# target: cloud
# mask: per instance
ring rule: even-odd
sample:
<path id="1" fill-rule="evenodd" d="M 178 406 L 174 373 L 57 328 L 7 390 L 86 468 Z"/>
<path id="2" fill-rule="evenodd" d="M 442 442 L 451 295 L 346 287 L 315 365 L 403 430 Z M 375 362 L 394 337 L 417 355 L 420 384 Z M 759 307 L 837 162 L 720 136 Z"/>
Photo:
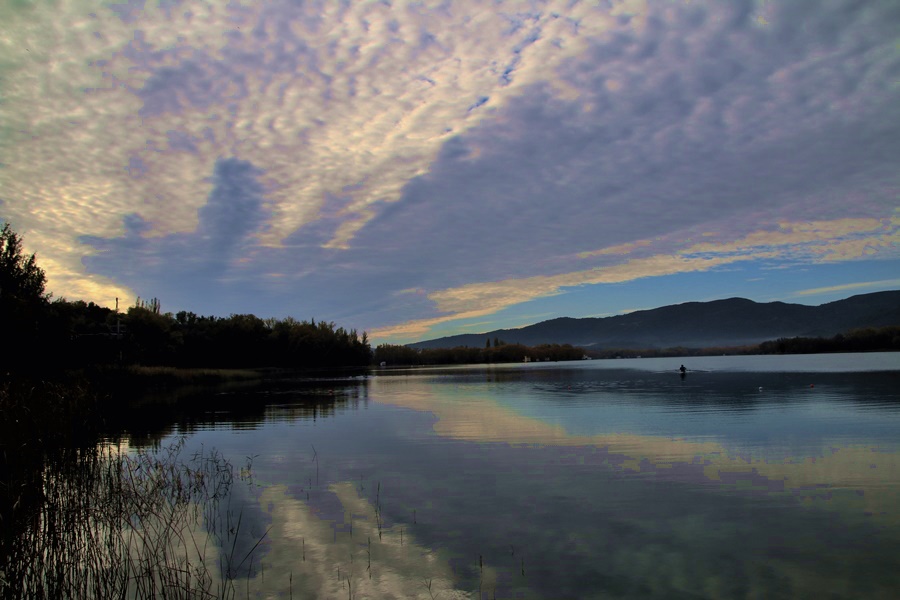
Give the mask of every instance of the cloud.
<path id="1" fill-rule="evenodd" d="M 900 287 L 900 279 L 885 280 L 862 282 L 839 285 L 795 291 L 793 295 L 797 297 L 814 296 L 831 293 L 870 289 L 879 289 Z"/>
<path id="2" fill-rule="evenodd" d="M 777 228 L 755 232 L 741 239 L 728 242 L 700 243 L 684 251 L 685 254 L 698 256 L 753 255 L 766 250 L 776 251 L 780 261 L 825 262 L 857 260 L 863 258 L 869 258 L 879 255 L 884 258 L 895 258 L 897 243 L 900 239 L 900 219 L 896 217 L 890 219 L 848 218 L 829 221 L 815 221 L 796 223 L 780 222 Z"/>
<path id="3" fill-rule="evenodd" d="M 125 235 L 113 238 L 85 236 L 79 241 L 95 250 L 84 260 L 88 270 L 96 273 L 113 272 L 134 289 L 145 290 L 144 294 L 165 297 L 184 307 L 186 294 L 181 290 L 201 286 L 213 296 L 222 293 L 222 285 L 238 272 L 252 245 L 253 237 L 258 234 L 265 221 L 264 191 L 257 179 L 264 174 L 248 162 L 235 159 L 222 159 L 216 163 L 211 179 L 213 187 L 207 202 L 198 212 L 199 223 L 195 232 L 153 236 L 151 225 L 137 213 L 126 215 L 123 220 Z"/>
<path id="4" fill-rule="evenodd" d="M 86 14 L 79 3 L 65 3 L 48 11 L 39 7 L 11 22 L 7 47 L 19 61 L 8 77 L 17 84 L 8 96 L 12 107 L 7 120 L 23 132 L 2 148 L 3 162 L 15 163 L 3 181 L 20 202 L 43 209 L 50 220 L 62 220 L 65 213 L 95 213 L 77 224 L 79 234 L 105 236 L 121 234 L 121 218 L 135 211 L 160 235 L 191 231 L 197 225 L 197 210 L 211 190 L 202 177 L 222 155 L 249 161 L 265 171 L 272 218 L 264 238 L 275 246 L 299 228 L 317 219 L 327 200 L 352 187 L 352 202 L 329 244 L 342 248 L 372 215 L 367 208 L 372 202 L 395 199 L 409 178 L 424 172 L 447 135 L 475 126 L 486 114 L 470 115 L 465 111 L 473 100 L 489 95 L 496 106 L 517 87 L 552 74 L 553 65 L 578 51 L 583 37 L 605 27 L 602 16 L 580 26 L 583 35 L 561 48 L 558 40 L 587 9 L 577 8 L 565 17 L 539 12 L 529 16 L 508 15 L 476 2 L 450 10 L 401 4 L 391 11 L 386 5 L 276 2 L 254 8 L 190 2 L 176 9 L 148 4 Z M 36 59 L 53 66 L 40 77 L 27 76 Z M 499 76 L 496 61 L 515 56 L 514 66 Z M 27 228 L 41 229 L 26 215 L 16 215 Z M 541 40 L 543 30 L 557 42 Z M 37 191 L 28 182 L 43 181 Z"/>
<path id="5" fill-rule="evenodd" d="M 199 218 L 200 222 L 197 233 L 206 243 L 205 251 L 209 257 L 223 258 L 241 249 L 242 242 L 258 230 L 265 220 L 264 203 L 264 190 L 256 179 L 264 174 L 248 162 L 235 159 L 227 159 L 217 162 L 212 180 L 214 187 L 207 204 L 199 210 Z"/>
<path id="6" fill-rule="evenodd" d="M 781 224 L 879 222 L 895 217 L 900 106 L 895 83 L 900 69 L 892 24 L 899 15 L 891 3 L 807 2 L 664 3 L 612 2 L 605 6 L 549 0 L 524 7 L 473 0 L 438 6 L 409 3 L 274 2 L 247 6 L 214 3 L 140 4 L 88 13 L 75 1 L 10 13 L 0 41 L 9 57 L 4 70 L 0 175 L 5 213 L 47 259 L 64 295 L 90 288 L 108 296 L 126 286 L 181 306 L 284 314 L 299 310 L 349 319 L 360 328 L 444 322 L 455 314 L 480 314 L 571 286 L 656 272 L 693 271 L 723 260 L 744 261 L 777 255 L 791 261 L 852 260 L 872 250 L 875 257 L 891 256 L 892 224 L 871 237 L 824 230 L 803 248 L 777 243 L 767 252 L 752 237 L 779 233 Z M 719 244 L 713 261 L 680 254 L 686 247 Z M 76 287 L 79 272 L 95 287 Z"/>
<path id="7" fill-rule="evenodd" d="M 483 273 L 484 278 L 530 270 L 547 256 L 590 251 L 599 236 L 610 246 L 727 220 L 739 236 L 781 220 L 817 219 L 822 212 L 849 211 L 879 219 L 891 209 L 893 193 L 883 178 L 892 142 L 877 132 L 883 121 L 859 122 L 862 130 L 854 134 L 839 115 L 817 113 L 817 118 L 833 120 L 831 128 L 808 128 L 790 121 L 795 110 L 779 85 L 750 85 L 777 73 L 782 47 L 767 48 L 766 32 L 756 30 L 729 38 L 731 30 L 697 26 L 698 32 L 665 29 L 652 39 L 657 48 L 651 70 L 636 70 L 634 56 L 644 55 L 647 41 L 632 33 L 596 42 L 588 60 L 572 61 L 559 71 L 582 92 L 575 102 L 557 96 L 552 87 L 534 86 L 496 111 L 493 119 L 447 143 L 428 173 L 406 187 L 398 205 L 384 209 L 383 222 L 373 222 L 372 231 L 380 234 L 396 223 L 411 239 L 411 245 L 452 247 L 465 265 L 484 265 L 478 257 L 488 245 L 497 273 Z M 698 59 L 733 55 L 745 43 L 756 52 L 745 57 L 741 75 L 727 74 L 709 92 L 692 89 Z M 854 197 L 852 208 L 846 205 L 863 172 L 883 174 L 867 181 L 873 193 Z M 606 84 L 612 76 L 619 81 L 617 92 L 610 92 Z"/>

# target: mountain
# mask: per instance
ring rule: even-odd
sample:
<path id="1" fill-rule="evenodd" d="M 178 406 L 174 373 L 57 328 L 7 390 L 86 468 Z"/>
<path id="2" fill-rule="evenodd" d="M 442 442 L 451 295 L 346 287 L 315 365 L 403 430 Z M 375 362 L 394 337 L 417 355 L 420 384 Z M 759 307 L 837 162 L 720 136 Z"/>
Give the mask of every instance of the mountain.
<path id="1" fill-rule="evenodd" d="M 856 328 L 900 325 L 900 290 L 859 295 L 818 306 L 811 306 L 779 302 L 759 303 L 744 298 L 734 298 L 705 302 L 691 302 L 603 318 L 558 318 L 517 329 L 501 329 L 478 334 L 466 334 L 446 337 L 409 344 L 413 348 L 484 347 L 486 339 L 498 338 L 507 343 L 519 343 L 530 346 L 542 344 L 568 344 L 595 349 L 614 348 L 631 349 L 664 348 L 679 346 L 695 348 L 754 344 L 783 337 L 830 337 Z"/>

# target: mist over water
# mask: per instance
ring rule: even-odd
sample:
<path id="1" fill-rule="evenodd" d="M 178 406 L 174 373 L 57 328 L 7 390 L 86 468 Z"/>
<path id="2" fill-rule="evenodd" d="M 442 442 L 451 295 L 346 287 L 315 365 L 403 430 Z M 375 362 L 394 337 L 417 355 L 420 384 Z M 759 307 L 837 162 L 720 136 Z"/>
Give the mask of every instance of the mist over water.
<path id="1" fill-rule="evenodd" d="M 247 543 L 269 530 L 254 562 L 247 588 L 259 597 L 578 598 L 894 597 L 900 586 L 897 558 L 900 551 L 900 354 L 878 354 L 623 360 L 373 371 L 369 376 L 315 382 L 280 381 L 218 397 L 229 409 L 193 414 L 163 428 L 162 443 L 187 433 L 186 447 L 216 447 L 246 475 L 231 503 L 243 506 Z M 677 371 L 682 361 L 688 370 L 683 379 Z"/>

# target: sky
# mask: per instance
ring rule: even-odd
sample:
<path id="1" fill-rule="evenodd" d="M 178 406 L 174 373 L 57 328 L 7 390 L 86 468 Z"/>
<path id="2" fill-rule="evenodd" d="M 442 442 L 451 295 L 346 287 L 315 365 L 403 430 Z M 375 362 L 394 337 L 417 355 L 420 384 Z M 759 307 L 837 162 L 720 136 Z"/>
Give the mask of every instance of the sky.
<path id="1" fill-rule="evenodd" d="M 900 4 L 896 0 L 640 1 L 213 1 L 0 0 L 0 219 L 11 223 L 46 273 L 53 296 L 128 307 L 138 298 L 159 298 L 163 311 L 324 320 L 368 333 L 372 343 L 400 343 L 521 326 L 560 316 L 596 318 L 683 302 L 735 297 L 816 305 L 862 293 L 900 288 Z"/>

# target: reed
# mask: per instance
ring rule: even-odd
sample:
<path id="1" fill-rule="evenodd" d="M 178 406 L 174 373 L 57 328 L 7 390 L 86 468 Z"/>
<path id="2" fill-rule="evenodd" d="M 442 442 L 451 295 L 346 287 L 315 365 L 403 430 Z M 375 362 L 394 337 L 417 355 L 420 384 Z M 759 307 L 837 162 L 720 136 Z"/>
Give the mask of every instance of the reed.
<path id="1" fill-rule="evenodd" d="M 235 598 L 235 578 L 259 546 L 262 538 L 243 557 L 235 556 L 234 540 L 239 533 L 240 516 L 236 527 L 229 526 L 230 515 L 219 510 L 222 502 L 227 500 L 233 480 L 232 466 L 217 452 L 204 452 L 182 460 L 183 441 L 161 450 L 124 453 L 110 445 L 54 451 L 46 456 L 40 476 L 39 500 L 17 515 L 19 522 L 7 530 L 0 557 L 0 598 L 22 599 L 65 598 Z"/>

